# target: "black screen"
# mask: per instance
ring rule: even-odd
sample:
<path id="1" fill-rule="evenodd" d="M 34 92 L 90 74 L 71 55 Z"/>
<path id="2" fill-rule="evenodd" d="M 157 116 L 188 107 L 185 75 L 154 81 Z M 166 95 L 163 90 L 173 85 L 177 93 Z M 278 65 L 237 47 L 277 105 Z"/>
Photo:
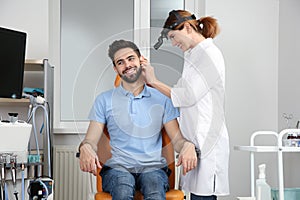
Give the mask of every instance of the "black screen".
<path id="1" fill-rule="evenodd" d="M 14 30 L 4 28 L 0 27 L 0 98 L 21 98 L 22 96 L 23 85 L 24 69 L 25 58 L 26 42 L 26 33 Z"/>

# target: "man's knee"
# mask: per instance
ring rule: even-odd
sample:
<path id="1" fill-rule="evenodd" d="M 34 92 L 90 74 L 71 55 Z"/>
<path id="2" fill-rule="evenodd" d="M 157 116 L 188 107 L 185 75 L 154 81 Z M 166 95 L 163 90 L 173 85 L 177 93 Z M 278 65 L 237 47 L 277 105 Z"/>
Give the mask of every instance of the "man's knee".
<path id="1" fill-rule="evenodd" d="M 131 184 L 127 184 L 121 183 L 122 184 L 118 185 L 112 189 L 111 194 L 114 200 L 120 200 L 129 199 L 133 199 L 135 191 L 135 187 L 132 185 Z"/>
<path id="2" fill-rule="evenodd" d="M 102 174 L 103 187 L 103 191 L 108 192 L 113 196 L 113 199 L 130 199 L 130 197 L 133 197 L 135 190 L 135 180 L 133 176 L 130 173 L 114 169 L 110 169 L 108 170 Z"/>
<path id="3" fill-rule="evenodd" d="M 164 171 L 162 170 L 156 170 L 158 171 L 148 172 L 141 175 L 142 176 L 140 180 L 139 181 L 141 187 L 140 189 L 144 196 L 145 197 L 147 197 L 151 199 L 165 199 L 165 192 L 169 190 L 168 177 Z"/>

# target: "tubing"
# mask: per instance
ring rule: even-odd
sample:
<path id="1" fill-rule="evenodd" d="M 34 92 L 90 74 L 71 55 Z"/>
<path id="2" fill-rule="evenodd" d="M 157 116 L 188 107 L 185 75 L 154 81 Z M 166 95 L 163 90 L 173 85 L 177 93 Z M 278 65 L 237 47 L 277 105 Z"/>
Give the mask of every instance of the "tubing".
<path id="1" fill-rule="evenodd" d="M 42 108 L 44 112 L 44 116 L 46 120 L 46 127 L 45 127 L 48 146 L 48 171 L 49 177 L 52 177 L 51 172 L 51 161 L 50 150 L 51 150 L 50 146 L 50 142 L 49 123 L 49 119 L 47 110 L 45 106 L 43 105 L 37 105 L 33 108 L 32 115 L 32 121 L 34 133 L 36 143 L 37 153 L 40 157 L 39 146 L 38 142 L 37 133 L 35 119 L 36 111 L 38 108 Z"/>
<path id="2" fill-rule="evenodd" d="M 22 179 L 21 188 L 21 199 L 24 200 L 25 200 L 25 184 L 24 169 L 24 164 L 22 164 L 22 168 L 21 171 L 22 169 L 21 174 L 22 178 L 21 181 Z"/>
<path id="3" fill-rule="evenodd" d="M 48 164 L 48 173 L 49 177 L 52 177 L 51 170 L 51 161 L 50 134 L 50 128 L 48 112 L 47 108 L 45 106 L 46 101 L 43 102 L 43 104 L 39 103 L 34 96 L 26 94 L 23 94 L 25 97 L 30 98 L 31 105 L 29 106 L 28 113 L 28 117 L 27 122 L 28 124 L 31 119 L 32 121 L 33 128 L 35 140 L 37 151 L 38 156 L 40 156 L 39 146 L 38 141 L 36 126 L 35 117 L 36 119 L 36 111 L 38 108 L 42 108 L 44 112 L 44 118 L 46 121 L 45 126 L 46 130 L 46 134 L 48 146 L 47 151 L 48 149 L 48 160 L 47 158 Z M 31 153 L 30 142 L 29 140 L 29 153 Z M 43 125 L 41 129 L 42 130 L 44 125 Z M 41 133 L 43 132 L 41 131 L 40 131 Z"/>
<path id="4" fill-rule="evenodd" d="M 5 182 L 5 188 L 4 192 L 5 196 L 5 200 L 9 200 L 8 197 L 7 186 Z"/>

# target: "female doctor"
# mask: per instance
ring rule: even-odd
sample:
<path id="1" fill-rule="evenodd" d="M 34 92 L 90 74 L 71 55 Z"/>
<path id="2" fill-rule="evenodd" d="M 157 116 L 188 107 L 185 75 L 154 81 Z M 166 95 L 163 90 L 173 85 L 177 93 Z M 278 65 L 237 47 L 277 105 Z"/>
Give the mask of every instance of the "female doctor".
<path id="1" fill-rule="evenodd" d="M 162 43 L 164 38 L 170 39 L 173 46 L 179 47 L 184 53 L 184 65 L 182 75 L 175 86 L 171 88 L 156 78 L 153 68 L 146 59 L 143 59 L 142 65 L 146 83 L 152 86 L 171 98 L 175 107 L 179 107 L 180 111 L 179 124 L 185 138 L 191 141 L 201 152 L 199 159 L 198 167 L 187 174 L 181 177 L 181 186 L 183 190 L 191 193 L 191 200 L 215 200 L 219 196 L 229 195 L 228 171 L 229 157 L 229 140 L 227 130 L 225 123 L 224 110 L 225 76 L 225 69 L 223 56 L 212 40 L 219 32 L 219 28 L 215 18 L 209 17 L 204 17 L 197 20 L 190 12 L 183 10 L 173 10 L 169 14 L 158 42 L 154 47 L 157 50 Z"/>

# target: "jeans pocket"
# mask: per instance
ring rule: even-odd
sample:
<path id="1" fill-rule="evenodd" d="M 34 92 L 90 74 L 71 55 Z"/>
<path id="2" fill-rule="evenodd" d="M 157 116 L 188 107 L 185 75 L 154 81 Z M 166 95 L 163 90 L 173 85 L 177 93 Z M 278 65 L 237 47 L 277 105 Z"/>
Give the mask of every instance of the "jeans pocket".
<path id="1" fill-rule="evenodd" d="M 164 171 L 168 178 L 170 175 L 171 175 L 172 171 L 171 169 L 167 167 L 160 168 L 162 169 L 160 170 Z M 164 183 L 164 187 L 165 191 L 169 191 L 170 187 L 168 180 L 168 179 L 169 178 L 165 179 L 162 177 L 162 180 L 165 180 Z"/>
<path id="2" fill-rule="evenodd" d="M 113 169 L 111 167 L 104 165 L 103 165 L 101 170 L 100 173 L 101 178 L 104 174 L 105 176 L 105 174 L 108 170 Z"/>
<path id="3" fill-rule="evenodd" d="M 108 180 L 106 180 L 110 178 L 106 175 L 108 175 L 108 171 L 112 169 L 113 168 L 104 165 L 103 167 L 102 165 L 102 168 L 100 172 L 100 176 L 102 177 L 102 190 L 106 192 L 108 192 L 107 188 L 109 183 L 111 182 Z"/>

